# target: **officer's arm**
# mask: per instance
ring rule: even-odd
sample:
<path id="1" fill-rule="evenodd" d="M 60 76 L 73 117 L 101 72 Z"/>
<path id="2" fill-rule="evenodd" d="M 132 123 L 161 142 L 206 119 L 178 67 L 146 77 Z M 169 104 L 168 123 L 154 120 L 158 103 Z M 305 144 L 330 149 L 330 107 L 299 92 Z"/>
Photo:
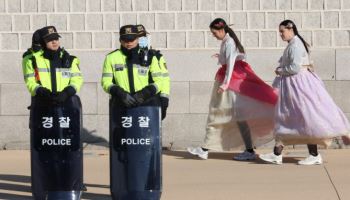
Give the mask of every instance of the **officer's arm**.
<path id="1" fill-rule="evenodd" d="M 111 63 L 108 57 L 109 56 L 107 56 L 104 62 L 102 75 L 101 84 L 103 88 L 104 91 L 110 94 L 110 89 L 113 85 L 113 72 Z"/>
<path id="2" fill-rule="evenodd" d="M 158 59 L 154 56 L 152 59 L 152 62 L 149 69 L 153 80 L 154 82 L 149 85 L 153 85 L 156 89 L 156 94 L 161 92 L 161 88 L 162 90 L 164 83 L 163 85 L 164 80 L 162 76 L 163 76 L 163 72 L 159 64 L 159 63 Z"/>
<path id="3" fill-rule="evenodd" d="M 24 57 L 22 61 L 22 67 L 24 78 L 25 83 L 28 90 L 31 94 L 33 96 L 37 95 L 36 94 L 36 90 L 40 87 L 40 84 L 38 84 L 35 77 L 35 73 L 32 62 L 32 59 L 34 59 L 32 55 L 27 55 L 29 56 Z"/>
<path id="4" fill-rule="evenodd" d="M 163 97 L 169 98 L 170 90 L 170 79 L 168 70 L 166 64 L 166 62 L 163 56 L 161 56 L 159 60 L 159 65 L 162 71 L 162 79 L 163 77 L 162 85 L 160 93 L 160 96 Z"/>
<path id="5" fill-rule="evenodd" d="M 75 88 L 76 92 L 79 92 L 81 87 L 83 83 L 83 79 L 82 74 L 79 67 L 80 62 L 78 58 L 74 58 L 72 62 L 71 69 L 71 74 L 70 83 L 69 85 Z"/>

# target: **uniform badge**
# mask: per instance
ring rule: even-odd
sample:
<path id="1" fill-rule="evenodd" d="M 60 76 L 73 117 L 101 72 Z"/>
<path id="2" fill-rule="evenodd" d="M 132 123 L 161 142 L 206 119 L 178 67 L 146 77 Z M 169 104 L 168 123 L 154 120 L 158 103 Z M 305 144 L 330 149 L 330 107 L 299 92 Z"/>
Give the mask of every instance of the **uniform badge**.
<path id="1" fill-rule="evenodd" d="M 138 70 L 138 74 L 144 76 L 148 74 L 148 67 L 143 67 L 139 65 L 137 66 Z"/>
<path id="2" fill-rule="evenodd" d="M 55 32 L 54 28 L 48 28 L 48 34 L 50 34 L 55 33 Z"/>
<path id="3" fill-rule="evenodd" d="M 131 28 L 126 28 L 125 31 L 126 34 L 131 34 L 132 32 Z"/>
<path id="4" fill-rule="evenodd" d="M 114 66 L 115 71 L 123 71 L 124 69 L 124 65 L 116 64 Z"/>
<path id="5" fill-rule="evenodd" d="M 71 76 L 70 72 L 71 71 L 62 71 L 62 78 L 70 78 L 70 74 Z"/>
<path id="6" fill-rule="evenodd" d="M 137 26 L 138 32 L 144 31 L 144 28 L 142 26 L 138 26 L 138 28 Z"/>

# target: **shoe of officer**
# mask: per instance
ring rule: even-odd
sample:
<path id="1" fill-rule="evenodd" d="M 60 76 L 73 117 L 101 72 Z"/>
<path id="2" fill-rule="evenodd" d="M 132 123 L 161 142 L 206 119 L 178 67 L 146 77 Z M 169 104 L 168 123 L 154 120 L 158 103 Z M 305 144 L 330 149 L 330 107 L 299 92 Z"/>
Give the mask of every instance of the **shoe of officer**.
<path id="1" fill-rule="evenodd" d="M 264 161 L 270 163 L 281 165 L 282 163 L 282 155 L 275 155 L 274 153 L 270 153 L 268 154 L 263 154 L 259 155 L 259 158 Z"/>
<path id="2" fill-rule="evenodd" d="M 254 151 L 252 152 L 248 152 L 246 149 L 245 151 L 233 157 L 234 160 L 241 161 L 255 160 L 256 159 L 256 155 Z"/>
<path id="3" fill-rule="evenodd" d="M 320 154 L 316 155 L 318 156 L 309 155 L 306 159 L 298 161 L 298 164 L 301 165 L 319 165 L 323 163 L 323 162 L 322 158 Z"/>
<path id="4" fill-rule="evenodd" d="M 187 150 L 190 154 L 198 156 L 200 158 L 205 160 L 208 159 L 208 151 L 204 151 L 201 147 L 188 147 Z"/>

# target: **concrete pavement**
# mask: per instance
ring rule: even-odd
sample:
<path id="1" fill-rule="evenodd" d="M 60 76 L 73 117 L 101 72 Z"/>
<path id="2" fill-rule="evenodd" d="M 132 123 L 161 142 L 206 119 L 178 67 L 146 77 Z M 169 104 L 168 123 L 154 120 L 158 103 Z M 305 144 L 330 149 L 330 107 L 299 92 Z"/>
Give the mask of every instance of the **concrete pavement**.
<path id="1" fill-rule="evenodd" d="M 298 150 L 286 149 L 284 153 L 284 164 L 280 166 L 263 163 L 259 160 L 255 162 L 239 162 L 231 160 L 233 153 L 211 153 L 208 160 L 199 160 L 182 151 L 163 151 L 163 189 L 162 200 L 231 200 L 235 199 L 242 200 L 314 200 L 350 200 L 350 161 L 349 157 L 350 149 L 332 150 L 321 150 L 325 163 L 319 166 L 297 166 L 296 161 L 307 155 L 305 150 Z M 31 199 L 30 186 L 30 176 L 29 151 L 12 151 L 0 151 L 0 199 L 22 200 Z M 108 150 L 91 150 L 85 151 L 84 164 L 84 178 L 88 191 L 84 193 L 83 199 L 109 200 L 109 187 Z M 266 153 L 270 150 L 259 150 L 258 153 Z"/>

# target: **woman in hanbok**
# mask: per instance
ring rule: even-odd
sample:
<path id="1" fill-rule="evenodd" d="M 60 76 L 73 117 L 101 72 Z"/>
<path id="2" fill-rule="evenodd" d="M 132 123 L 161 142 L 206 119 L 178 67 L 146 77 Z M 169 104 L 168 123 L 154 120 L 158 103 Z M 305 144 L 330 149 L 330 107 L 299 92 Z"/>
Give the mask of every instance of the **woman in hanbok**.
<path id="1" fill-rule="evenodd" d="M 272 87 L 268 85 L 258 77 L 254 73 L 249 64 L 245 62 L 245 50 L 234 32 L 226 23 L 222 18 L 216 18 L 209 26 L 214 37 L 222 41 L 220 51 L 220 53 L 214 56 L 218 58 L 218 62 L 221 66 L 216 74 L 209 109 L 209 113 L 207 121 L 205 141 L 203 147 L 193 147 L 187 148 L 188 152 L 202 159 L 208 159 L 208 150 L 223 151 L 242 146 L 244 142 L 245 151 L 235 156 L 233 159 L 238 160 L 252 160 L 256 158 L 252 134 L 257 135 L 266 135 L 272 132 L 274 107 L 278 99 L 277 94 Z"/>
<path id="2" fill-rule="evenodd" d="M 294 22 L 290 20 L 285 20 L 280 23 L 279 30 L 282 40 L 288 42 L 288 44 L 279 62 L 281 62 L 275 71 L 277 75 L 272 86 L 279 90 L 279 100 L 276 106 L 275 117 L 275 125 L 274 132 L 276 142 L 273 153 L 258 156 L 264 161 L 277 164 L 282 164 L 282 152 L 284 145 L 307 144 L 309 155 L 306 159 L 297 162 L 301 165 L 309 165 L 322 164 L 322 158 L 318 151 L 317 145 L 321 145 L 328 146 L 334 137 L 343 136 L 345 142 L 349 141 L 350 126 L 346 117 L 327 92 L 325 87 L 322 81 L 314 72 L 310 59 L 309 45 L 305 41 L 299 34 L 296 26 Z"/>

